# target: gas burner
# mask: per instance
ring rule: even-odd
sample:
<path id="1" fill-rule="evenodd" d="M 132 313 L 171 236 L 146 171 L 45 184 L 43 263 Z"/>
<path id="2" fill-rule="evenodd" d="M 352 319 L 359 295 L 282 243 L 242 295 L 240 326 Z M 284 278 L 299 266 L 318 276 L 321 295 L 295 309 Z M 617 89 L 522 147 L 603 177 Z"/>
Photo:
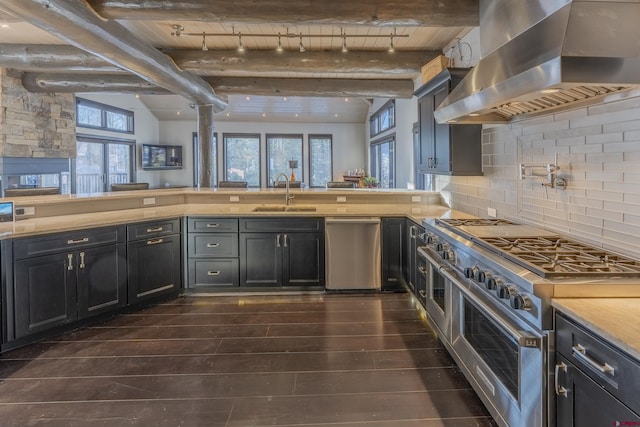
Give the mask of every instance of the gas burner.
<path id="1" fill-rule="evenodd" d="M 436 223 L 446 226 L 452 227 L 467 226 L 491 226 L 514 225 L 519 225 L 511 221 L 504 219 L 494 219 L 472 218 L 465 219 L 461 218 L 462 219 L 436 219 Z"/>
<path id="2" fill-rule="evenodd" d="M 640 262 L 636 260 L 619 255 L 572 240 L 557 236 L 550 237 L 485 237 L 479 241 L 503 253 L 506 257 L 543 277 L 568 276 L 615 276 L 640 277 Z"/>

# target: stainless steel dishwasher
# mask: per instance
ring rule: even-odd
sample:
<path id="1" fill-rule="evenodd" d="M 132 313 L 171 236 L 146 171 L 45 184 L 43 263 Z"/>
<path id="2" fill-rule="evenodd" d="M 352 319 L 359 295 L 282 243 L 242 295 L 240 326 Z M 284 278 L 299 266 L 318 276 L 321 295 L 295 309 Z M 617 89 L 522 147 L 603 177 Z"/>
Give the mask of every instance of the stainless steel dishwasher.
<path id="1" fill-rule="evenodd" d="M 326 289 L 334 290 L 381 289 L 380 217 L 326 217 L 325 222 L 325 237 Z"/>

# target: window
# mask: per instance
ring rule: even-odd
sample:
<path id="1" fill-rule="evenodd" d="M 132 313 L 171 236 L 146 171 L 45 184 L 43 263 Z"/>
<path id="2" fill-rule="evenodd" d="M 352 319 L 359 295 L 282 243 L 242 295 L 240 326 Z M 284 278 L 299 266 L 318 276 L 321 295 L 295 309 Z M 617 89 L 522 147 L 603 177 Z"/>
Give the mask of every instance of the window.
<path id="1" fill-rule="evenodd" d="M 81 98 L 76 98 L 76 123 L 78 127 L 92 128 L 117 132 L 134 134 L 134 112 L 88 100 Z"/>
<path id="2" fill-rule="evenodd" d="M 289 161 L 292 160 L 297 161 L 298 169 L 293 171 L 296 176 L 296 181 L 302 181 L 303 173 L 302 151 L 303 139 L 303 135 L 267 135 L 267 170 L 268 174 L 267 178 L 268 184 L 270 187 L 280 173 L 285 173 L 288 177 L 291 172 Z"/>
<path id="3" fill-rule="evenodd" d="M 89 136 L 77 135 L 77 156 L 74 162 L 74 175 L 75 193 L 82 194 L 88 194 L 109 191 L 111 184 L 133 182 L 132 177 L 135 141 L 127 140 L 109 139 Z"/>
<path id="4" fill-rule="evenodd" d="M 325 187 L 327 182 L 333 180 L 332 157 L 332 135 L 309 135 L 309 153 L 310 175 L 310 187 Z"/>
<path id="5" fill-rule="evenodd" d="M 370 147 L 371 175 L 379 179 L 381 188 L 395 188 L 395 135 L 394 135 L 378 141 L 372 142 Z"/>
<path id="6" fill-rule="evenodd" d="M 200 169 L 199 156 L 198 133 L 193 131 L 192 135 L 193 151 L 193 180 L 194 186 L 198 185 L 200 178 L 199 167 Z M 217 183 L 218 179 L 217 178 L 218 175 L 217 170 L 217 133 L 213 133 L 213 138 L 211 150 L 211 178 L 214 183 Z"/>
<path id="7" fill-rule="evenodd" d="M 379 134 L 394 127 L 395 127 L 395 100 L 390 100 L 382 107 L 375 113 L 371 116 L 370 121 L 370 136 L 374 136 Z"/>
<path id="8" fill-rule="evenodd" d="M 246 181 L 250 187 L 260 187 L 260 166 L 261 162 L 260 151 L 260 134 L 224 134 L 223 138 L 224 148 L 224 158 L 225 180 L 230 181 Z"/>

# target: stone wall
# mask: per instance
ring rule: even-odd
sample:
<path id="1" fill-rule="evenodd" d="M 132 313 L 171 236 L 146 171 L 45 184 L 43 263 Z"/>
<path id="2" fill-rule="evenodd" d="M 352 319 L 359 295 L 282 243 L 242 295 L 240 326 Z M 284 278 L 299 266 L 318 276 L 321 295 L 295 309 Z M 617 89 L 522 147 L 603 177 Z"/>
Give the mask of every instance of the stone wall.
<path id="1" fill-rule="evenodd" d="M 75 96 L 71 94 L 60 94 L 32 93 L 25 90 L 21 82 L 21 73 L 17 71 L 8 69 L 0 69 L 0 157 L 72 158 L 76 158 L 75 111 Z"/>
<path id="2" fill-rule="evenodd" d="M 485 126 L 483 133 L 483 177 L 436 177 L 436 188 L 452 207 L 482 217 L 488 217 L 488 207 L 496 209 L 498 216 L 514 219 L 527 223 L 544 226 L 554 231 L 564 232 L 585 241 L 640 258 L 640 98 L 628 99 L 528 120 L 509 125 Z M 518 163 L 533 164 L 555 163 L 556 159 L 561 169 L 559 175 L 569 182 L 566 190 L 545 188 L 540 180 L 519 179 Z"/>

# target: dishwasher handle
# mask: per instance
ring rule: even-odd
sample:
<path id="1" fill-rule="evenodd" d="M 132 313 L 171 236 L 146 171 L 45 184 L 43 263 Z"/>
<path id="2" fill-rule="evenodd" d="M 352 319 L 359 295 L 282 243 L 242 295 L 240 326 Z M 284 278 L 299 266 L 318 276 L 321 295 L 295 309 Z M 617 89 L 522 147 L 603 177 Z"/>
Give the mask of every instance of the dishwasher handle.
<path id="1" fill-rule="evenodd" d="M 325 217 L 325 223 L 328 224 L 379 224 L 381 221 L 379 217 Z"/>

